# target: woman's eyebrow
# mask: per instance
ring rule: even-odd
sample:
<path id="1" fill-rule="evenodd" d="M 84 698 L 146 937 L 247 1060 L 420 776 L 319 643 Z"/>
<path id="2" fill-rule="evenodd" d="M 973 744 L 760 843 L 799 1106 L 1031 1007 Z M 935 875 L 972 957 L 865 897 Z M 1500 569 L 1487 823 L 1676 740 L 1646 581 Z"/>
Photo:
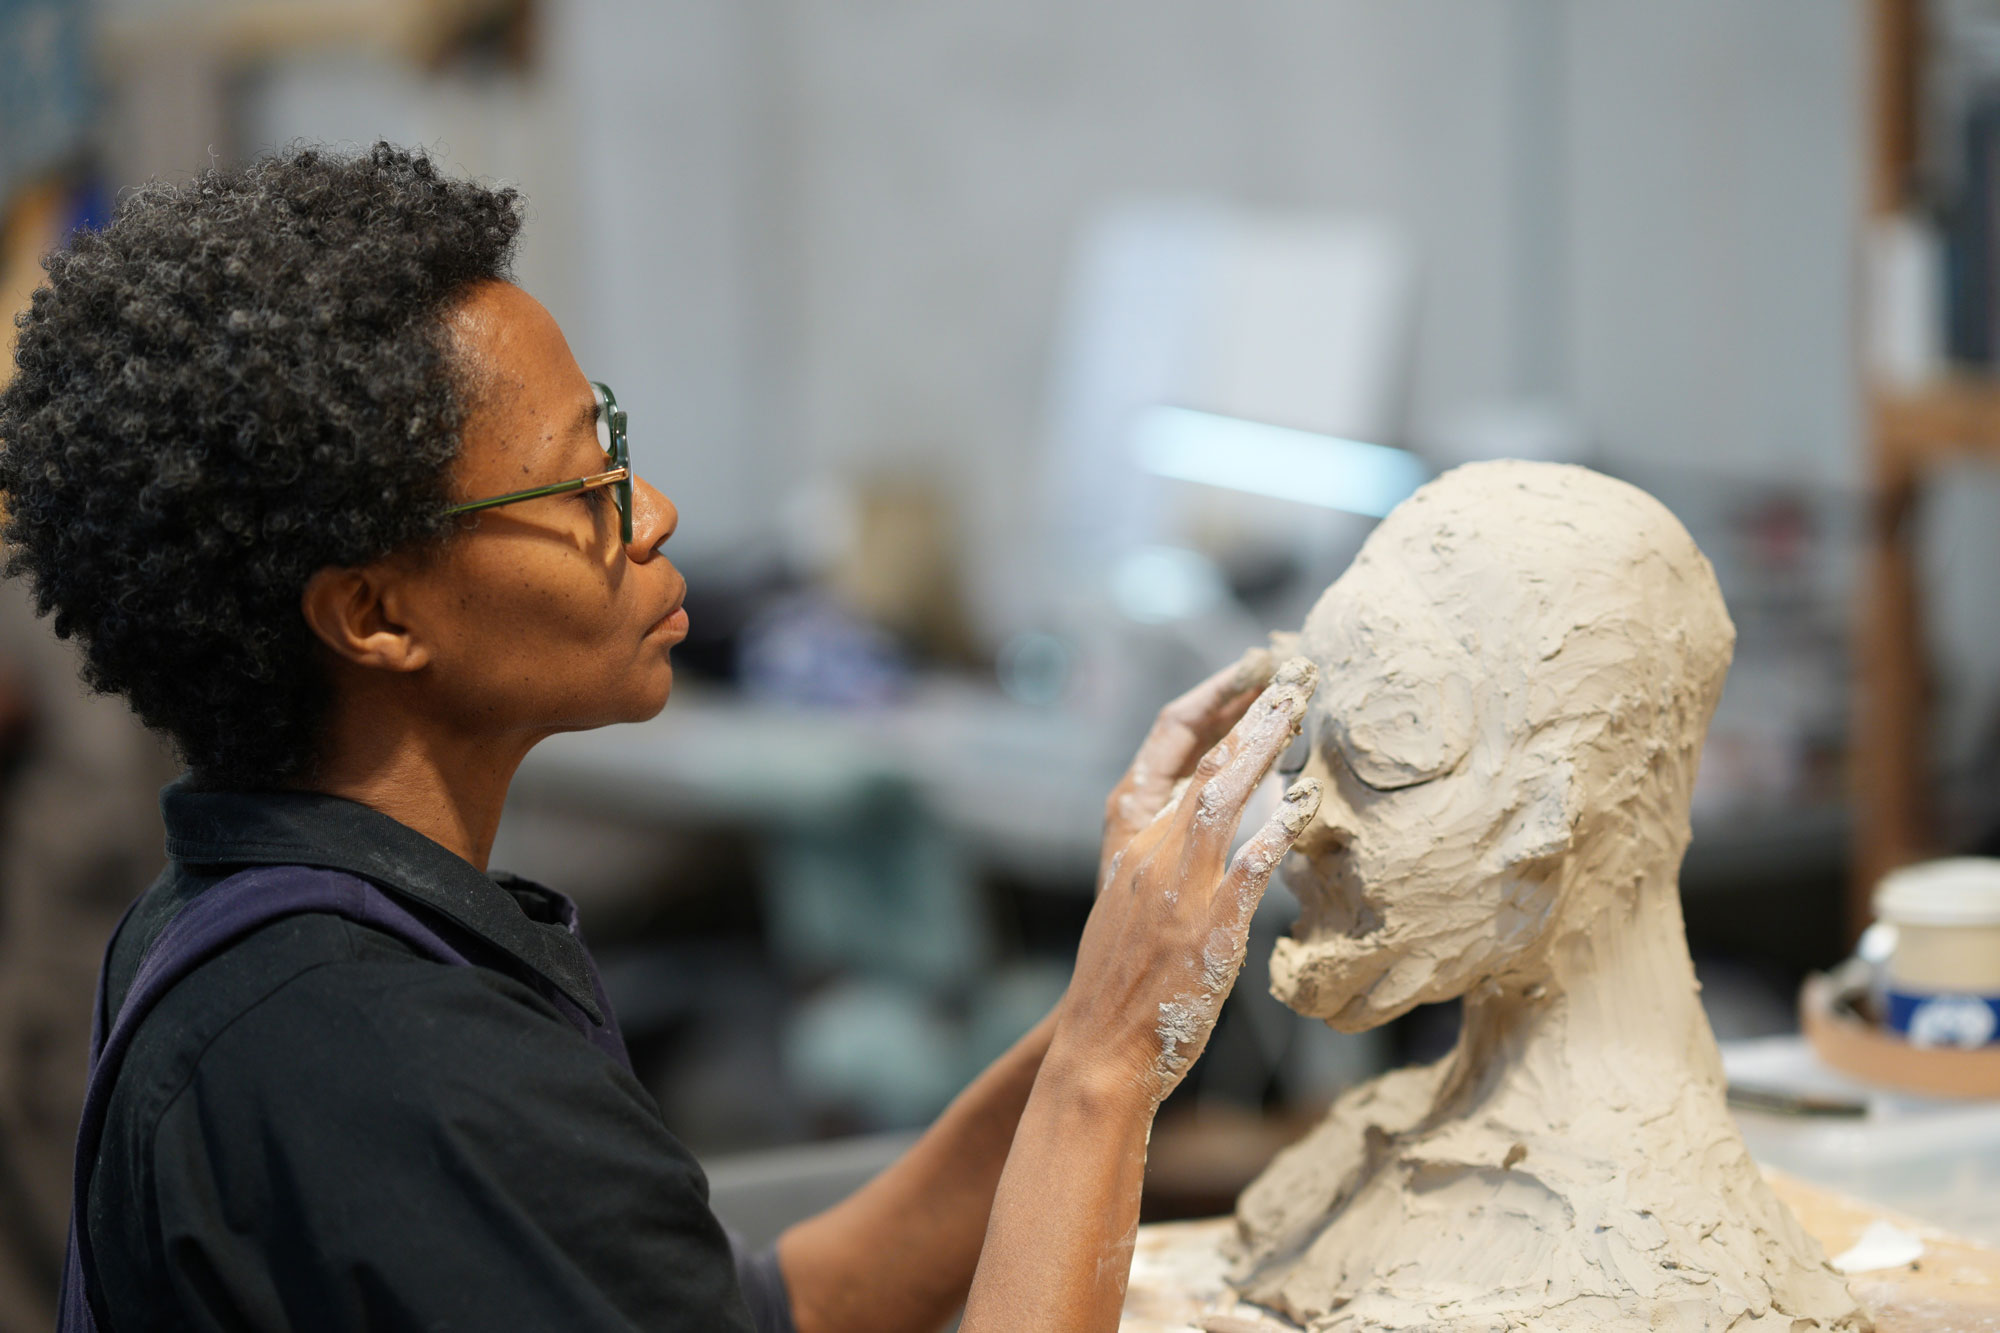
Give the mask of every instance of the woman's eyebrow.
<path id="1" fill-rule="evenodd" d="M 581 408 L 574 418 L 573 429 L 594 431 L 602 411 L 601 403 L 594 394 L 589 402 Z"/>

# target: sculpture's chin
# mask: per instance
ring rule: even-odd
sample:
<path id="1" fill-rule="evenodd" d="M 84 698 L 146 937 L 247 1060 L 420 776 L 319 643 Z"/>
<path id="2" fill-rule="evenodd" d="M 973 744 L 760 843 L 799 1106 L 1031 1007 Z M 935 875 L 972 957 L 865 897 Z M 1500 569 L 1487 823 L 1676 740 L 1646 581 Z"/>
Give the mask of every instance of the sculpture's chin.
<path id="1" fill-rule="evenodd" d="M 1412 1006 L 1405 1004 L 1392 1013 L 1375 1005 L 1372 993 L 1386 969 L 1387 957 L 1379 942 L 1362 935 L 1278 939 L 1270 960 L 1271 994 L 1296 1012 L 1322 1020 L 1338 1031 L 1361 1032 L 1389 1021 Z"/>

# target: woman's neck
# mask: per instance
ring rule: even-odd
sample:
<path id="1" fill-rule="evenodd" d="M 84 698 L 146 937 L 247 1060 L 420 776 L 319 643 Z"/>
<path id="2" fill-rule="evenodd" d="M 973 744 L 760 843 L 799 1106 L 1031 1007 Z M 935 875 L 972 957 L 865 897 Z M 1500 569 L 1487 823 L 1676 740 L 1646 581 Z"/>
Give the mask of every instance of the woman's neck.
<path id="1" fill-rule="evenodd" d="M 415 829 L 482 870 L 487 868 L 511 780 L 525 754 L 541 736 L 466 736 L 427 717 L 412 717 L 399 708 L 349 706 L 329 720 L 319 761 L 306 787 L 358 802 Z"/>

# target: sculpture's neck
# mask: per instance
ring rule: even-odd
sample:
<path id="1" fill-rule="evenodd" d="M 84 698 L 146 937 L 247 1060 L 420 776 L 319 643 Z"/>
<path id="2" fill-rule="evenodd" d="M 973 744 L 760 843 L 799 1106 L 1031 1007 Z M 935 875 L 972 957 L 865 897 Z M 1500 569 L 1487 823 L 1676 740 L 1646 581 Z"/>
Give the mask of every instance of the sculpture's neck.
<path id="1" fill-rule="evenodd" d="M 1603 904 L 1595 914 L 1561 922 L 1540 965 L 1466 996 L 1463 1029 L 1439 1110 L 1455 1116 L 1473 1112 L 1505 1124 L 1571 1125 L 1579 1107 L 1611 1108 L 1643 1118 L 1673 1108 L 1686 1111 L 1691 1082 L 1713 1088 L 1713 1112 L 1722 1115 L 1720 1059 L 1700 1004 L 1671 867 L 1655 875 L 1622 875 L 1623 890 L 1585 894 Z"/>

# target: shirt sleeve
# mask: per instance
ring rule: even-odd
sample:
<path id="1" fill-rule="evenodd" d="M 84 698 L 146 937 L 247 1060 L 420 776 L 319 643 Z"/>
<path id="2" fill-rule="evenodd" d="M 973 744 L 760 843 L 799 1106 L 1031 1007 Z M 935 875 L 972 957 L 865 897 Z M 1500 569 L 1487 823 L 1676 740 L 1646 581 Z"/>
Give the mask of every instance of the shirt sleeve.
<path id="1" fill-rule="evenodd" d="M 707 1183 L 694 1159 L 666 1130 L 648 1093 L 527 987 L 487 968 L 356 962 L 325 965 L 296 977 L 232 1023 L 202 1055 L 193 1077 L 161 1115 L 152 1147 L 159 1243 L 175 1293 L 196 1328 L 334 1330 L 693 1330 L 754 1333 L 727 1239 L 707 1205 Z"/>
<path id="2" fill-rule="evenodd" d="M 757 1333 L 796 1333 L 789 1295 L 774 1244 L 759 1250 L 752 1250 L 739 1234 L 724 1224 L 740 1287 Z"/>

